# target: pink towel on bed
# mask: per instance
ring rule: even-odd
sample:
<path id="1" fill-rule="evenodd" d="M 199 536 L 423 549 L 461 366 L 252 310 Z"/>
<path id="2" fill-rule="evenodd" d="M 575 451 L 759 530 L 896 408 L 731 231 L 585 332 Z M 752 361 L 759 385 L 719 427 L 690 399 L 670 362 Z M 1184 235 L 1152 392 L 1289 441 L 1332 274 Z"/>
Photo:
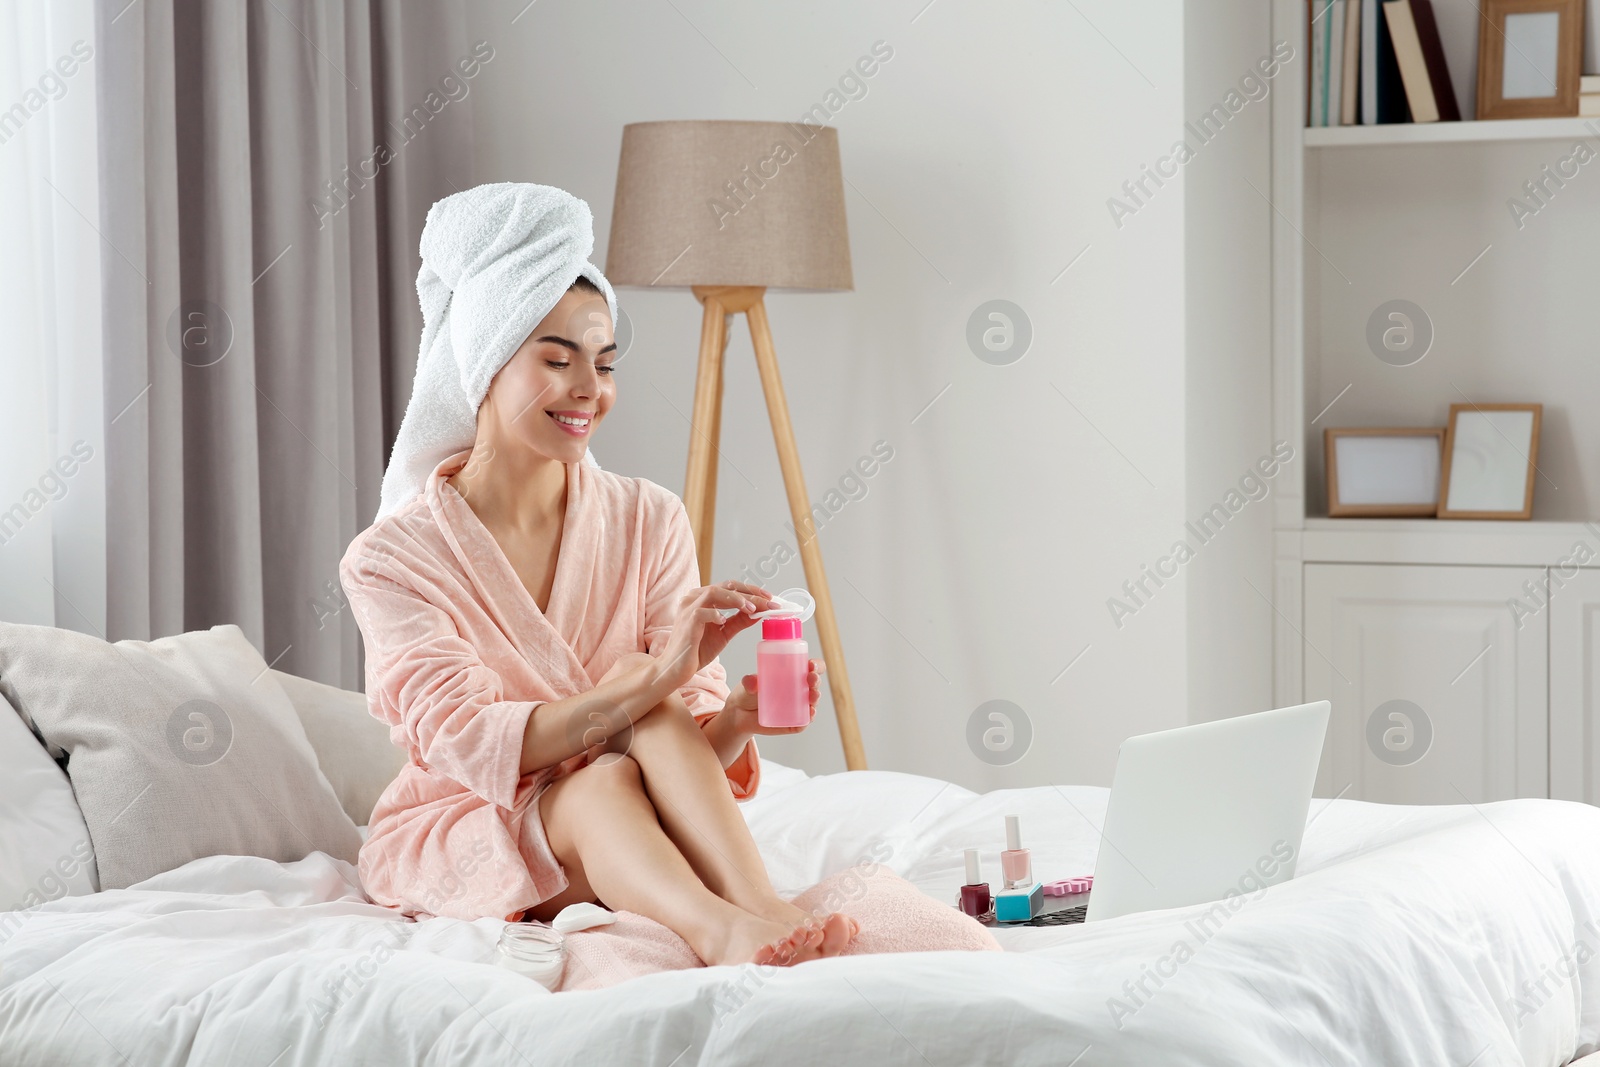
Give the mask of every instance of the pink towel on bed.
<path id="1" fill-rule="evenodd" d="M 989 930 L 951 905 L 932 899 L 883 866 L 869 865 L 838 872 L 793 899 L 803 910 L 840 911 L 856 919 L 861 929 L 845 954 L 954 950 L 1002 951 Z M 618 911 L 616 923 L 567 935 L 568 959 L 558 991 L 599 989 L 650 973 L 704 966 L 686 942 L 664 925 L 634 913 Z"/>

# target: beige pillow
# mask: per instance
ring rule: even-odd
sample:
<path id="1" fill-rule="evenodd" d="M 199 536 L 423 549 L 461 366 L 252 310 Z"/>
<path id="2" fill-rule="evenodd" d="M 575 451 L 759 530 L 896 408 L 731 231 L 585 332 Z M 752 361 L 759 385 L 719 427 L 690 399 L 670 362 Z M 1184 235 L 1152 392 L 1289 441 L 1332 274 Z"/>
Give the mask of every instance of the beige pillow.
<path id="1" fill-rule="evenodd" d="M 348 816 L 358 825 L 366 825 L 379 796 L 396 777 L 407 761 L 406 751 L 391 741 L 388 727 L 370 714 L 366 695 L 274 670 L 270 673 L 276 679 L 294 707 L 323 772 Z"/>
<path id="2" fill-rule="evenodd" d="M 67 771 L 92 842 L 102 889 L 123 888 L 203 856 L 253 855 L 285 863 L 318 851 L 355 863 L 362 839 L 323 774 L 292 705 L 260 656 L 235 625 L 221 626 L 149 642 L 125 641 L 114 643 L 56 628 L 0 623 L 0 692 L 53 751 L 68 753 Z"/>

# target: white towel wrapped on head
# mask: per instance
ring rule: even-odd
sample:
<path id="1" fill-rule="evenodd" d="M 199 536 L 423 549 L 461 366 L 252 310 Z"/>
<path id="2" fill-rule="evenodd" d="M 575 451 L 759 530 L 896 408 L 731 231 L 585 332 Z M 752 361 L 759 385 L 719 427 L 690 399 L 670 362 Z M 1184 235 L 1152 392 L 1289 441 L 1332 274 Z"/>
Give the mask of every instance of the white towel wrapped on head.
<path id="1" fill-rule="evenodd" d="M 477 411 L 493 378 L 581 274 L 594 282 L 604 295 L 613 324 L 617 314 L 615 294 L 602 272 L 587 260 L 593 249 L 593 219 L 587 203 L 555 187 L 524 183 L 498 183 L 478 186 L 435 202 L 428 214 L 419 244 L 423 264 L 416 282 L 424 323 L 413 389 L 382 484 L 379 519 L 421 493 L 428 476 L 447 456 L 473 447 Z"/>

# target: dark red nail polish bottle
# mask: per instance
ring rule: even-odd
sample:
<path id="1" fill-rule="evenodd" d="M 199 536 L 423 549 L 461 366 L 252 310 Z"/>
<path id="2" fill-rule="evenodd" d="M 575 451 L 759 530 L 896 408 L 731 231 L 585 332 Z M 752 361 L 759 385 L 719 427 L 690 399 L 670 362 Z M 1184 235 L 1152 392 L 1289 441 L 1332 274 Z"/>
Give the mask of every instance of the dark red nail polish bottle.
<path id="1" fill-rule="evenodd" d="M 966 884 L 961 887 L 961 910 L 965 914 L 976 919 L 989 911 L 992 905 L 990 886 L 981 880 L 978 862 L 978 851 L 974 849 L 965 849 Z"/>

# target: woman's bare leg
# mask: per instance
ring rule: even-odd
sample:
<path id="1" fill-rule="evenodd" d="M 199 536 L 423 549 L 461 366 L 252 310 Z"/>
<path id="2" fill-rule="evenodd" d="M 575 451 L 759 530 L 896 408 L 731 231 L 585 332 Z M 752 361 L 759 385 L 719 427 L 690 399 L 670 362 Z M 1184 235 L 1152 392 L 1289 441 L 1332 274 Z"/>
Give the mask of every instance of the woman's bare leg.
<path id="1" fill-rule="evenodd" d="M 711 892 L 748 912 L 790 926 L 811 923 L 825 929 L 824 955 L 832 955 L 843 949 L 857 930 L 854 921 L 844 917 L 814 916 L 783 900 L 775 891 L 757 847 L 729 789 L 722 765 L 680 696 L 674 693 L 638 721 L 631 731 L 613 736 L 611 750 L 627 752 L 643 770 L 644 785 L 664 830 Z M 628 664 L 620 662 L 612 670 L 624 669 Z"/>
<path id="2" fill-rule="evenodd" d="M 566 905 L 579 901 L 597 901 L 612 909 L 631 911 L 656 920 L 681 935 L 707 964 L 747 962 L 783 964 L 817 957 L 821 951 L 821 932 L 795 931 L 794 925 L 751 914 L 709 890 L 663 831 L 644 789 L 639 765 L 625 755 L 585 767 L 554 782 L 539 798 L 539 812 L 552 850 L 567 872 L 569 888 L 531 910 L 534 918 L 548 922 Z"/>

